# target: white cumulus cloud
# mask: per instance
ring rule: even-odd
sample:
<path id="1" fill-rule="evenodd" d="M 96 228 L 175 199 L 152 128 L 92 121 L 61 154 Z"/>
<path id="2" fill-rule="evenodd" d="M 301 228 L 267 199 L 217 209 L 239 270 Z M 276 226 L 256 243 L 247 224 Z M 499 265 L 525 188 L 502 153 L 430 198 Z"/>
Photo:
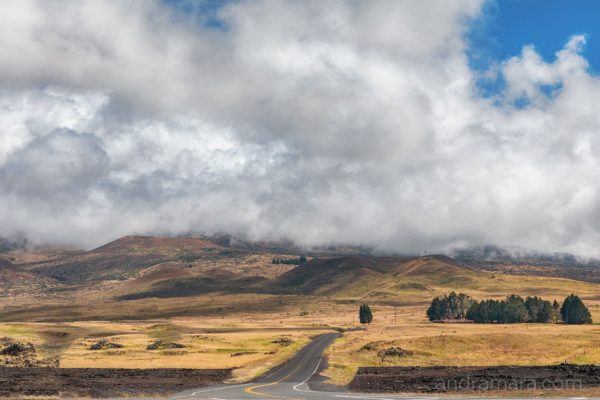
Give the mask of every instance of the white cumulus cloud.
<path id="1" fill-rule="evenodd" d="M 496 71 L 507 85 L 494 98 L 481 97 L 476 86 L 477 74 L 469 68 L 465 35 L 470 21 L 481 13 L 482 1 L 288 1 L 244 0 L 226 4 L 217 11 L 218 26 L 202 24 L 202 15 L 185 14 L 158 1 L 66 1 L 6 0 L 0 8 L 0 236 L 23 234 L 39 242 L 67 243 L 91 247 L 128 233 L 232 232 L 256 239 L 288 238 L 306 246 L 328 243 L 362 244 L 396 252 L 445 251 L 457 246 L 493 243 L 600 256 L 595 244 L 600 233 L 599 182 L 600 79 L 589 72 L 582 50 L 586 38 L 575 35 L 550 63 L 531 46 L 498 64 Z"/>

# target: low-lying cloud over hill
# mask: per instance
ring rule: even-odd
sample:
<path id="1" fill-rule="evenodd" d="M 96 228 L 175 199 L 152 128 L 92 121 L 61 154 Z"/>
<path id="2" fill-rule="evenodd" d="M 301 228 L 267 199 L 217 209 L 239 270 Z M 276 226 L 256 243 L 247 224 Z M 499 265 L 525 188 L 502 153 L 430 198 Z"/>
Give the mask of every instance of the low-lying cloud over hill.
<path id="1" fill-rule="evenodd" d="M 492 243 L 599 256 L 600 152 L 600 78 L 590 73 L 582 52 L 585 36 L 573 36 L 551 62 L 544 61 L 532 46 L 493 67 L 486 76 L 499 77 L 507 83 L 494 97 L 481 97 L 475 82 L 481 76 L 469 68 L 467 31 L 471 20 L 481 14 L 482 1 L 356 1 L 237 1 L 214 8 L 207 2 L 169 4 L 156 1 L 14 1 L 3 1 L 0 22 L 0 236 L 24 235 L 35 241 L 68 243 L 91 247 L 128 233 L 230 232 L 254 239 L 288 238 L 306 246 L 331 242 L 365 244 L 379 249 L 413 253 Z"/>

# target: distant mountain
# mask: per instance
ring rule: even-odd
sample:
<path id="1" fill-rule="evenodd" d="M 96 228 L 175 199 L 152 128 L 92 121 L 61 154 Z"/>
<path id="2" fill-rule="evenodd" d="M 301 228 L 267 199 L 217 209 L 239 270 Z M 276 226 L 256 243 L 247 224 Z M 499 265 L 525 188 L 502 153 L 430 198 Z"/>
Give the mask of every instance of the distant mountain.
<path id="1" fill-rule="evenodd" d="M 176 255 L 186 252 L 194 252 L 215 251 L 219 250 L 223 247 L 202 238 L 186 237 L 164 237 L 142 236 L 125 236 L 88 252 L 91 254 L 148 254 Z"/>
<path id="2" fill-rule="evenodd" d="M 496 246 L 484 246 L 456 251 L 454 258 L 441 255 L 427 256 L 373 256 L 367 248 L 338 246 L 320 247 L 307 250 L 288 242 L 252 242 L 229 235 L 220 235 L 211 237 L 174 237 L 126 236 L 87 252 L 56 248 L 16 248 L 0 254 L 0 268 L 6 281 L 8 286 L 25 290 L 27 281 L 35 282 L 37 288 L 60 286 L 64 288 L 89 287 L 105 281 L 114 291 L 114 297 L 124 299 L 188 296 L 216 292 L 240 293 L 247 292 L 282 294 L 289 293 L 317 295 L 360 297 L 366 296 L 383 298 L 392 297 L 400 290 L 426 291 L 430 288 L 455 288 L 476 290 L 490 285 L 488 271 L 516 275 L 534 275 L 571 278 L 585 281 L 600 282 L 600 261 L 594 260 L 584 263 L 574 255 L 558 253 L 541 253 L 519 248 L 503 248 Z M 298 266 L 272 264 L 272 258 L 295 257 L 301 254 L 307 254 L 312 261 Z"/>
<path id="3" fill-rule="evenodd" d="M 501 247 L 493 245 L 486 245 L 462 249 L 458 249 L 453 252 L 452 256 L 459 260 L 471 260 L 490 261 L 528 263 L 541 265 L 548 264 L 558 264 L 566 266 L 584 266 L 595 265 L 600 266 L 600 260 L 596 259 L 585 259 L 569 253 L 551 252 L 542 252 L 530 249 L 515 246 Z"/>
<path id="4" fill-rule="evenodd" d="M 140 236 L 126 236 L 90 251 L 56 260 L 29 265 L 28 269 L 42 275 L 50 277 L 66 283 L 76 283 L 105 280 L 123 280 L 133 276 L 142 270 L 151 266 L 170 261 L 191 262 L 198 258 L 217 253 L 222 250 L 221 246 L 199 238 L 171 238 Z"/>
<path id="5" fill-rule="evenodd" d="M 504 248 L 492 245 L 487 245 L 465 249 L 456 250 L 452 256 L 472 268 L 516 275 L 530 275 L 554 277 L 560 277 L 596 283 L 600 282 L 600 259 L 585 259 L 568 253 L 548 252 L 540 252 L 533 250 L 514 246 Z"/>
<path id="6" fill-rule="evenodd" d="M 373 254 L 373 249 L 365 246 L 344 245 L 340 244 L 306 247 L 300 246 L 289 240 L 269 241 L 254 241 L 237 236 L 228 234 L 218 234 L 204 237 L 207 240 L 225 247 L 240 249 L 251 251 L 295 255 L 326 256 L 357 255 L 369 255 Z"/>

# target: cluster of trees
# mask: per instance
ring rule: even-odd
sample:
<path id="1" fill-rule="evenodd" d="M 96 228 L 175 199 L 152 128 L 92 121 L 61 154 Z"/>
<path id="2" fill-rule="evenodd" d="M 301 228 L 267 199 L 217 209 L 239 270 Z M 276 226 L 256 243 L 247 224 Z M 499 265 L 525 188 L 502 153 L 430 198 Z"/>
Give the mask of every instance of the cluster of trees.
<path id="1" fill-rule="evenodd" d="M 368 304 L 362 304 L 359 308 L 359 320 L 361 324 L 370 324 L 372 321 L 373 317 L 372 312 Z"/>
<path id="2" fill-rule="evenodd" d="M 583 324 L 592 323 L 591 314 L 579 297 L 573 294 L 566 298 L 561 307 L 557 301 L 553 303 L 538 297 L 529 297 L 525 299 L 516 295 L 509 296 L 504 300 L 491 300 L 475 301 L 463 293 L 459 294 L 453 292 L 448 295 L 434 299 L 427 311 L 427 315 L 430 321 L 443 320 L 469 320 L 479 323 L 554 323 L 563 322 L 569 324 Z"/>
<path id="3" fill-rule="evenodd" d="M 467 319 L 480 323 L 524 323 L 528 322 L 535 323 L 543 323 L 558 322 L 560 308 L 557 302 L 551 303 L 538 297 L 528 297 L 524 300 L 521 296 L 511 295 L 505 300 L 486 300 L 479 302 L 474 302 L 467 315 Z"/>
<path id="4" fill-rule="evenodd" d="M 272 264 L 283 264 L 298 265 L 306 263 L 308 261 L 306 256 L 303 255 L 298 258 L 293 258 L 289 259 L 285 258 L 280 258 L 276 257 L 272 259 Z"/>
<path id="5" fill-rule="evenodd" d="M 473 303 L 473 301 L 470 297 L 463 293 L 458 294 L 452 292 L 448 295 L 441 297 L 434 298 L 427 312 L 427 315 L 430 321 L 439 320 L 462 320 L 467 318 L 467 314 Z"/>

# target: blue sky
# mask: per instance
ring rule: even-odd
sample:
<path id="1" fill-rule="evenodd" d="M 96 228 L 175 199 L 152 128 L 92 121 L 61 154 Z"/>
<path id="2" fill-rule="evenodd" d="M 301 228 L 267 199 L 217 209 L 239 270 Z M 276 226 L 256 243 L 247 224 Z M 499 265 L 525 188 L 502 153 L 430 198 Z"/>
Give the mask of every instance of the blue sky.
<path id="1" fill-rule="evenodd" d="M 587 44 L 583 54 L 589 60 L 591 71 L 598 71 L 600 67 L 600 1 L 588 0 L 497 0 L 490 1 L 485 5 L 482 17 L 473 22 L 468 37 L 471 44 L 470 54 L 472 67 L 482 71 L 495 61 L 501 61 L 519 54 L 523 46 L 531 44 L 546 61 L 553 62 L 555 53 L 562 48 L 571 36 L 579 34 L 586 34 Z"/>

